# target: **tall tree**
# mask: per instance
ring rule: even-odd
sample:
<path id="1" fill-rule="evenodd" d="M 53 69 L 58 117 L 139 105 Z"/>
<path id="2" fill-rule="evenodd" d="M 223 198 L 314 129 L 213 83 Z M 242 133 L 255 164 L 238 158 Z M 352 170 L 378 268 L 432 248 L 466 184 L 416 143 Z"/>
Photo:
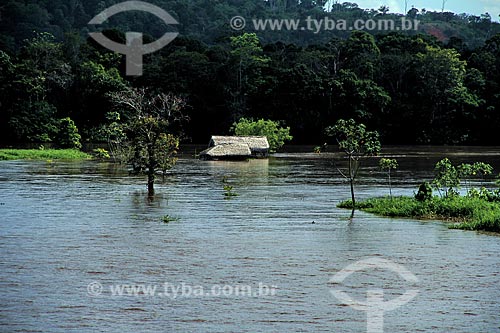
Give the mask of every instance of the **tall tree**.
<path id="1" fill-rule="evenodd" d="M 422 142 L 439 141 L 443 143 L 460 143 L 467 139 L 467 128 L 461 126 L 467 126 L 467 120 L 459 117 L 467 117 L 467 112 L 473 112 L 478 106 L 478 98 L 465 87 L 466 69 L 466 62 L 460 59 L 460 55 L 455 49 L 444 49 L 428 46 L 426 52 L 417 55 L 416 70 L 417 76 L 414 89 L 417 99 L 412 101 L 417 105 L 421 104 L 421 122 L 419 126 L 423 134 L 421 138 Z M 463 130 L 457 132 L 457 126 Z"/>
<path id="2" fill-rule="evenodd" d="M 145 173 L 147 177 L 148 196 L 155 196 L 154 184 L 156 173 L 160 171 L 164 173 L 168 168 L 173 166 L 175 162 L 173 154 L 178 149 L 178 139 L 168 132 L 174 122 L 180 121 L 183 116 L 181 112 L 185 105 L 184 101 L 180 98 L 171 94 L 159 94 L 151 95 L 144 89 L 136 89 L 132 88 L 127 91 L 112 93 L 111 98 L 116 107 L 127 109 L 129 113 L 127 122 L 123 124 L 126 135 L 126 141 L 121 144 L 129 145 L 131 154 L 128 159 L 128 163 L 132 166 L 135 174 Z"/>
<path id="3" fill-rule="evenodd" d="M 262 82 L 262 67 L 269 62 L 269 58 L 264 55 L 259 39 L 255 33 L 244 33 L 242 36 L 231 37 L 231 45 L 232 49 L 231 53 L 235 59 L 236 67 L 236 89 L 234 92 L 236 114 L 247 108 L 246 99 L 248 94 L 255 91 Z"/>

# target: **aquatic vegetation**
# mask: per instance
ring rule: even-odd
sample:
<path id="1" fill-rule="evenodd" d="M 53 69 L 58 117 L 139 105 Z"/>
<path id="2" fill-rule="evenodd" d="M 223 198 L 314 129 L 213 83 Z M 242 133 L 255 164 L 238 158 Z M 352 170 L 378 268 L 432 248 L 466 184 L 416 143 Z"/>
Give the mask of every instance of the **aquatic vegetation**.
<path id="1" fill-rule="evenodd" d="M 443 220 L 456 223 L 451 228 L 470 230 L 482 230 L 487 231 L 500 232 L 500 203 L 477 198 L 455 196 L 449 197 L 439 197 L 435 196 L 430 199 L 421 201 L 411 197 L 391 197 L 375 198 L 356 203 L 356 207 L 364 211 L 378 215 L 390 217 L 396 217 Z M 338 208 L 352 209 L 352 201 L 348 200 L 340 203 Z"/>
<path id="2" fill-rule="evenodd" d="M 56 160 L 60 159 L 73 160 L 78 160 L 89 159 L 93 157 L 86 153 L 76 149 L 0 149 L 0 160 L 21 160 L 25 159 L 30 160 Z"/>
<path id="3" fill-rule="evenodd" d="M 165 215 L 161 218 L 162 222 L 167 223 L 178 221 L 179 221 L 179 218 L 170 216 L 171 215 Z"/>
<path id="4" fill-rule="evenodd" d="M 223 196 L 224 194 L 225 199 L 231 199 L 233 197 L 238 196 L 238 194 L 234 192 L 233 191 L 233 186 L 227 185 L 225 185 L 223 186 L 224 192 Z"/>

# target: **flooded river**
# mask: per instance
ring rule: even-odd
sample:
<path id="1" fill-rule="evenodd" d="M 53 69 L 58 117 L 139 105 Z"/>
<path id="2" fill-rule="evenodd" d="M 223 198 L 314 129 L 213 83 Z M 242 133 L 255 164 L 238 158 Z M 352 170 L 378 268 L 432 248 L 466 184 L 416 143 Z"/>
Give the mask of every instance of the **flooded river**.
<path id="1" fill-rule="evenodd" d="M 383 314 L 385 332 L 500 332 L 500 236 L 448 229 L 444 223 L 382 218 L 358 211 L 352 221 L 348 220 L 350 212 L 335 207 L 340 201 L 349 198 L 348 188 L 336 171 L 329 154 L 295 154 L 277 154 L 271 159 L 246 162 L 205 162 L 182 157 L 171 174 L 157 185 L 157 197 L 147 200 L 144 178 L 127 176 L 125 171 L 110 164 L 92 161 L 78 162 L 7 161 L 0 164 L 0 332 L 322 332 L 367 332 L 367 314 L 344 304 L 330 293 L 332 289 L 342 290 L 355 299 L 365 302 L 368 290 L 383 290 L 386 303 L 410 289 L 418 289 L 418 295 L 408 303 Z M 399 159 L 400 168 L 394 177 L 395 195 L 411 195 L 420 181 L 432 178 L 432 165 L 446 153 L 457 162 L 479 160 L 491 163 L 500 171 L 500 149 L 438 151 L 430 148 L 424 151 L 388 149 L 384 152 Z M 407 282 L 395 272 L 377 269 L 355 272 L 341 283 L 331 283 L 331 279 L 349 265 L 366 258 L 381 258 L 400 265 L 416 276 L 419 282 Z M 388 194 L 386 180 L 374 161 L 367 161 L 357 192 L 360 198 Z M 238 195 L 229 201 L 224 199 L 223 184 L 229 184 Z M 130 286 L 149 288 L 130 293 Z M 161 220 L 166 214 L 173 218 L 169 224 Z M 236 291 L 249 288 L 253 291 L 247 294 Z"/>

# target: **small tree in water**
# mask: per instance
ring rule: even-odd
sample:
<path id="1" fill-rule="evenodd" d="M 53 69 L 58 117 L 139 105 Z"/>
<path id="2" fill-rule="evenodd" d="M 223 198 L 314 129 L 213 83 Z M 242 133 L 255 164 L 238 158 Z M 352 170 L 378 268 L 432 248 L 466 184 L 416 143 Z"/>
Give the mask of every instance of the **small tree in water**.
<path id="1" fill-rule="evenodd" d="M 361 166 L 360 159 L 367 156 L 377 156 L 381 149 L 378 132 L 374 131 L 367 131 L 365 125 L 356 123 L 353 119 L 347 120 L 339 119 L 335 125 L 327 128 L 325 133 L 330 136 L 335 137 L 341 151 L 343 151 L 348 159 L 348 165 L 347 172 L 343 172 L 338 168 L 339 172 L 349 181 L 350 185 L 352 204 L 352 212 L 351 217 L 354 217 L 355 205 L 354 183 Z"/>
<path id="2" fill-rule="evenodd" d="M 149 96 L 145 89 L 128 89 L 130 90 L 114 93 L 110 96 L 116 107 L 126 110 L 128 121 L 122 123 L 124 136 L 118 144 L 130 147 L 122 151 L 130 151 L 125 161 L 132 166 L 134 174 L 146 174 L 148 178 L 147 184 L 149 197 L 155 194 L 154 187 L 155 176 L 158 171 L 165 173 L 167 169 L 173 167 L 176 161 L 174 156 L 178 148 L 179 140 L 171 134 L 167 133 L 174 122 L 181 120 L 181 111 L 185 105 L 182 99 L 170 94 L 160 94 Z"/>
<path id="3" fill-rule="evenodd" d="M 390 196 L 392 199 L 392 190 L 391 175 L 391 171 L 397 169 L 398 167 L 398 163 L 396 159 L 390 159 L 382 158 L 379 162 L 379 168 L 384 171 L 386 171 L 388 175 L 389 187 Z"/>
<path id="4" fill-rule="evenodd" d="M 442 190 L 444 192 L 444 196 L 447 197 L 451 194 L 455 194 L 458 193 L 456 189 L 460 186 L 460 175 L 457 169 L 447 157 L 438 162 L 435 167 L 435 177 L 433 181 L 433 184 L 443 198 Z"/>

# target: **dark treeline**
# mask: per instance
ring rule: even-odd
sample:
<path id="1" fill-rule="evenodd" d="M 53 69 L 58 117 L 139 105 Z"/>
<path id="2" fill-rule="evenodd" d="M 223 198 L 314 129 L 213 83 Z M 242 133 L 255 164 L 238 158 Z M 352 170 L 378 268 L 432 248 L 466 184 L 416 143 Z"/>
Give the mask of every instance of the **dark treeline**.
<path id="1" fill-rule="evenodd" d="M 324 128 L 341 118 L 352 118 L 380 131 L 384 144 L 500 144 L 500 137 L 496 132 L 500 126 L 500 26 L 492 21 L 489 15 L 476 16 L 410 10 L 407 16 L 422 19 L 422 31 L 374 35 L 363 32 L 333 32 L 316 34 L 305 32 L 262 32 L 257 34 L 231 31 L 227 23 L 234 14 L 252 17 L 281 17 L 328 16 L 348 18 L 400 17 L 385 11 L 362 10 L 352 3 L 336 4 L 333 12 L 327 12 L 320 1 L 155 1 L 180 21 L 181 36 L 162 50 L 144 58 L 144 75 L 136 78 L 125 77 L 124 58 L 101 47 L 87 37 L 87 21 L 115 1 L 72 0 L 30 1 L 9 0 L 0 6 L 0 139 L 3 144 L 53 141 L 58 135 L 60 120 L 69 117 L 75 122 L 84 141 L 104 141 L 102 127 L 110 122 L 109 115 L 112 108 L 109 95 L 130 86 L 150 88 L 154 91 L 175 93 L 186 100 L 190 121 L 184 132 L 186 141 L 205 142 L 212 133 L 226 134 L 232 123 L 242 117 L 282 120 L 290 127 L 295 143 L 322 144 Z M 125 31 L 146 31 L 151 41 L 165 33 L 165 27 L 151 18 L 137 14 L 125 14 L 109 24 L 118 29 L 105 31 L 109 37 L 123 43 Z M 128 22 L 138 22 L 144 26 L 131 26 Z M 136 21 L 127 15 L 138 15 Z"/>

